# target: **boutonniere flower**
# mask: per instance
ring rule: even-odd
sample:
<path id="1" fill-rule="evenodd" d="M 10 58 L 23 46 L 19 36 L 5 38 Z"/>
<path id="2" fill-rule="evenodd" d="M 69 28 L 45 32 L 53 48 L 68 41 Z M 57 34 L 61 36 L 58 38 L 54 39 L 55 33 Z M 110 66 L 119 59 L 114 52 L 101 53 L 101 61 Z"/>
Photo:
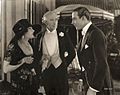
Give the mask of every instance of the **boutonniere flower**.
<path id="1" fill-rule="evenodd" d="M 68 56 L 68 52 L 66 50 L 64 53 L 64 57 L 67 57 Z"/>
<path id="2" fill-rule="evenodd" d="M 64 35 L 63 31 L 62 33 L 61 31 L 59 34 L 60 37 L 63 37 Z"/>
<path id="3" fill-rule="evenodd" d="M 85 48 L 86 49 L 89 47 L 86 43 Z"/>

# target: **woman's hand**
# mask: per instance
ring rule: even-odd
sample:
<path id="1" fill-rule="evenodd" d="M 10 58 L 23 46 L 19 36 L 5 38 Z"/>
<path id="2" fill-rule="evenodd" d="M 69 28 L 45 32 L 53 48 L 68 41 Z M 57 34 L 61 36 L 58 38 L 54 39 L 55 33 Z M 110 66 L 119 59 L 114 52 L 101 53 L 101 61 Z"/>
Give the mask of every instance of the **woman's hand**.
<path id="1" fill-rule="evenodd" d="M 7 73 L 15 70 L 25 63 L 27 64 L 31 64 L 32 63 L 34 58 L 32 57 L 25 57 L 18 62 L 20 64 L 15 65 L 11 65 L 10 62 L 6 61 L 4 61 L 3 68 L 4 73 Z"/>
<path id="2" fill-rule="evenodd" d="M 31 57 L 24 57 L 22 60 L 23 63 L 30 64 L 32 63 L 34 58 L 30 56 Z"/>
<path id="3" fill-rule="evenodd" d="M 50 60 L 50 56 L 44 54 L 42 57 L 42 72 L 47 68 L 48 64 L 48 63 Z"/>

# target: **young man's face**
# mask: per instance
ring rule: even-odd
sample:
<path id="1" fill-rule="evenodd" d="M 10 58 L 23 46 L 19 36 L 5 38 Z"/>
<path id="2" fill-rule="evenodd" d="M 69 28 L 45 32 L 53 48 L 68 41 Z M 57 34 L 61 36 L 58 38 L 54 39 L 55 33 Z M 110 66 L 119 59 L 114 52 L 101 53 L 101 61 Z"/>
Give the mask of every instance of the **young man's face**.
<path id="1" fill-rule="evenodd" d="M 82 16 L 81 19 L 78 15 L 78 12 L 73 12 L 72 15 L 72 23 L 76 28 L 77 30 L 81 30 L 84 26 L 84 18 Z"/>

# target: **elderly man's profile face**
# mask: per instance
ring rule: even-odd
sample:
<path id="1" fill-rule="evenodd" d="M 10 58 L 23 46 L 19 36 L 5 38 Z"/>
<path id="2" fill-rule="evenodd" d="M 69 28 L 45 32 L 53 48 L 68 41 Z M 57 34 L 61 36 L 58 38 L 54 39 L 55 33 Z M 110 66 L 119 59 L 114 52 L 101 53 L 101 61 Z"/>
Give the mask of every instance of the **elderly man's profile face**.
<path id="1" fill-rule="evenodd" d="M 47 27 L 50 31 L 52 31 L 57 28 L 58 21 L 59 17 L 54 13 L 51 12 L 51 14 L 49 13 L 43 16 L 42 21 Z"/>

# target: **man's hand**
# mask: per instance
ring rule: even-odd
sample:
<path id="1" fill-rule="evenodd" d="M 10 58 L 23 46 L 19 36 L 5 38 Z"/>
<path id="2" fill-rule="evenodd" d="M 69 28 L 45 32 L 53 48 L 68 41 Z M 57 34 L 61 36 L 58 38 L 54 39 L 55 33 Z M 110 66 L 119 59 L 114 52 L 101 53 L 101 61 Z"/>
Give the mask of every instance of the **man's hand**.
<path id="1" fill-rule="evenodd" d="M 94 91 L 89 88 L 86 95 L 96 95 L 96 91 Z"/>
<path id="2" fill-rule="evenodd" d="M 22 59 L 22 63 L 31 64 L 33 62 L 34 58 L 30 56 L 31 57 L 25 57 Z"/>

